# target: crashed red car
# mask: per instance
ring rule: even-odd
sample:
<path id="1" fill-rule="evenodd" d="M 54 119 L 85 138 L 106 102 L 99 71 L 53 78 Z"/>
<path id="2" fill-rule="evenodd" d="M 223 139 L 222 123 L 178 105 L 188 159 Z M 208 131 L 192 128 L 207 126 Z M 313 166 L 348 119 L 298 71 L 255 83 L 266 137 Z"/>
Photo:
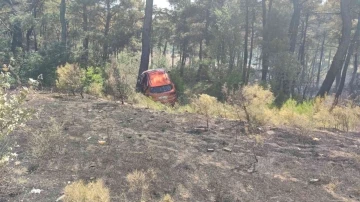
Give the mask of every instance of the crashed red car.
<path id="1" fill-rule="evenodd" d="M 148 70 L 143 72 L 141 75 L 140 79 L 141 89 L 140 89 L 143 94 L 150 97 L 155 101 L 162 102 L 160 103 L 174 105 L 177 100 L 175 85 L 174 84 L 167 73 L 164 69 L 151 69 L 153 70 Z"/>

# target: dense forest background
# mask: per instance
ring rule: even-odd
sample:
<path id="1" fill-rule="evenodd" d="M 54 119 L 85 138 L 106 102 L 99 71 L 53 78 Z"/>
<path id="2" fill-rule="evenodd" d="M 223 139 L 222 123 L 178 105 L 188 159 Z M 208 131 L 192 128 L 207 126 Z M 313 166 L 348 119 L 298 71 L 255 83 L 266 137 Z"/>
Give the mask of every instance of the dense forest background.
<path id="1" fill-rule="evenodd" d="M 356 97 L 358 86 L 358 42 L 360 25 L 358 25 L 359 11 L 359 1 L 355 0 L 213 0 L 169 0 L 170 8 L 156 8 L 151 0 L 144 2 L 140 0 L 0 0 L 0 62 L 9 66 L 15 83 L 26 83 L 29 78 L 37 78 L 42 73 L 44 86 L 54 86 L 58 77 L 57 67 L 67 64 L 78 64 L 80 68 L 86 70 L 86 83 L 101 83 L 100 87 L 91 86 L 102 93 L 107 91 L 105 83 L 107 69 L 116 67 L 122 82 L 134 89 L 140 64 L 142 32 L 146 5 L 151 9 L 152 15 L 149 68 L 165 68 L 171 71 L 171 76 L 177 86 L 180 96 L 190 89 L 190 94 L 205 93 L 223 100 L 222 88 L 225 84 L 230 91 L 252 83 L 259 83 L 270 88 L 274 94 L 276 103 L 280 104 L 291 97 L 299 101 L 317 96 L 336 93 L 336 97 L 345 96 Z"/>

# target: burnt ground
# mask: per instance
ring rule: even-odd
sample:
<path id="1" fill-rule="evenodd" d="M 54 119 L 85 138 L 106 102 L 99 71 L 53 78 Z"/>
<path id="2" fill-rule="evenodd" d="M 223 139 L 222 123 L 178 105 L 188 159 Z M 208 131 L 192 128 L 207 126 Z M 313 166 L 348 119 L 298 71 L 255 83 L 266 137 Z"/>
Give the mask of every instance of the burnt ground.
<path id="1" fill-rule="evenodd" d="M 148 201 L 159 201 L 164 194 L 169 193 L 175 201 L 199 201 L 203 202 L 218 201 L 325 201 L 360 201 L 360 134 L 335 131 L 315 131 L 306 135 L 295 129 L 267 128 L 259 128 L 258 139 L 263 139 L 263 144 L 256 144 L 254 138 L 250 138 L 243 133 L 243 124 L 223 119 L 214 119 L 210 121 L 211 130 L 205 131 L 197 128 L 206 124 L 201 116 L 192 114 L 173 114 L 147 109 L 134 108 L 129 105 L 120 105 L 103 100 L 83 99 L 38 94 L 27 102 L 31 106 L 42 109 L 38 119 L 31 120 L 27 127 L 34 129 L 44 127 L 51 116 L 63 124 L 64 143 L 59 144 L 62 151 L 39 158 L 31 157 L 29 150 L 29 133 L 24 130 L 17 131 L 11 136 L 15 144 L 14 151 L 19 155 L 11 160 L 8 166 L 1 169 L 0 201 L 54 201 L 62 195 L 64 187 L 70 182 L 81 179 L 87 181 L 101 178 L 110 189 L 112 201 L 135 201 L 129 191 L 126 175 L 135 170 L 147 170 L 152 167 L 157 174 L 157 178 L 150 184 Z M 44 190 L 40 194 L 30 193 L 33 188 Z M 107 143 L 103 146 L 97 142 L 104 138 Z M 214 148 L 213 152 L 207 151 Z"/>

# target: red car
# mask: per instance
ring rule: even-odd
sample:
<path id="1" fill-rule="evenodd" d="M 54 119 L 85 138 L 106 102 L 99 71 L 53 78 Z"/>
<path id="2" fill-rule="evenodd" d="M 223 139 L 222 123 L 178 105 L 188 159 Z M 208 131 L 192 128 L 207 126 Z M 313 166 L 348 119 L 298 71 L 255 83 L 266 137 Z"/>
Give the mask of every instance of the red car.
<path id="1" fill-rule="evenodd" d="M 164 69 L 151 69 L 153 70 L 148 70 L 143 72 L 141 75 L 140 82 L 141 86 L 141 90 L 144 95 L 151 97 L 154 101 L 158 101 L 164 104 L 169 104 L 174 105 L 177 100 L 176 91 L 175 86 L 170 79 L 169 75 L 167 73 Z"/>

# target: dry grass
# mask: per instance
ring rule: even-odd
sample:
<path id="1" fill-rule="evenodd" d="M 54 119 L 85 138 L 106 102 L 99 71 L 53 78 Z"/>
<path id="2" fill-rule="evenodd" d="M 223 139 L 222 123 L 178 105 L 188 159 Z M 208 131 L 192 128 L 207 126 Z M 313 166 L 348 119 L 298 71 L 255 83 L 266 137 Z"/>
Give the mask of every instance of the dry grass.
<path id="1" fill-rule="evenodd" d="M 170 195 L 168 194 L 166 194 L 161 200 L 160 202 L 174 202 L 174 201 Z"/>
<path id="2" fill-rule="evenodd" d="M 156 178 L 156 174 L 154 170 L 150 169 L 145 172 L 136 170 L 126 176 L 126 179 L 129 185 L 129 191 L 136 194 L 138 197 L 139 201 L 143 202 L 144 201 L 148 201 L 150 197 L 149 189 L 150 185 L 150 183 L 154 181 Z"/>
<path id="3" fill-rule="evenodd" d="M 63 124 L 58 123 L 55 119 L 50 119 L 50 123 L 48 123 L 48 125 L 44 130 L 38 129 L 33 132 L 29 141 L 30 148 L 32 156 L 37 157 L 35 158 L 40 158 L 45 156 L 48 157 L 55 154 L 59 154 L 61 151 L 63 147 L 64 138 L 63 133 Z"/>
<path id="4" fill-rule="evenodd" d="M 67 202 L 110 202 L 110 193 L 109 189 L 105 186 L 102 180 L 98 180 L 95 182 L 93 182 L 86 184 L 82 181 L 78 181 L 66 186 L 64 191 L 65 195 L 64 201 Z"/>
<path id="5" fill-rule="evenodd" d="M 265 137 L 261 136 L 263 135 L 255 134 L 257 135 L 253 135 L 253 137 L 255 141 L 256 145 L 263 146 L 264 145 Z"/>
<path id="6" fill-rule="evenodd" d="M 223 103 L 219 102 L 216 98 L 205 94 L 200 95 L 191 99 L 191 103 L 183 106 L 176 105 L 172 107 L 153 101 L 152 99 L 141 94 L 133 94 L 129 100 L 139 107 L 144 107 L 156 110 L 165 111 L 169 113 L 182 113 L 187 112 L 200 114 L 204 116 L 204 120 L 208 123 L 210 118 L 217 117 L 235 120 L 250 120 L 252 124 L 259 125 L 288 126 L 298 128 L 303 135 L 307 135 L 315 128 L 334 128 L 346 131 L 351 131 L 356 130 L 360 122 L 360 107 L 356 106 L 349 101 L 346 101 L 330 110 L 333 98 L 329 97 L 322 99 L 317 98 L 315 100 L 302 103 L 299 103 L 294 100 L 290 99 L 280 108 L 273 107 L 274 96 L 270 91 L 257 85 L 243 87 L 243 89 L 228 95 L 227 102 Z M 226 92 L 225 88 L 223 91 Z"/>

